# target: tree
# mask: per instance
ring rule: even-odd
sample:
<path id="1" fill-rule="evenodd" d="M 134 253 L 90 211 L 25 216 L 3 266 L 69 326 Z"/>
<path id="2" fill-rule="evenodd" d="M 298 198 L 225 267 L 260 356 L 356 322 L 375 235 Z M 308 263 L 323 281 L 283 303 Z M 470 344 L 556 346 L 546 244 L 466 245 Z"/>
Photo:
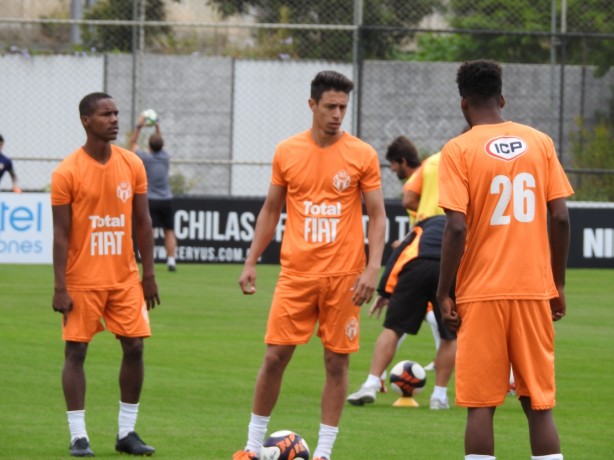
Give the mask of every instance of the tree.
<path id="1" fill-rule="evenodd" d="M 133 26 L 106 26 L 83 26 L 82 33 L 84 48 L 89 49 L 94 48 L 98 51 L 131 51 L 133 47 Z M 102 0 L 95 3 L 84 15 L 84 19 L 117 20 L 130 20 L 139 18 L 133 18 L 134 3 L 141 0 Z M 166 12 L 163 0 L 145 0 L 145 21 L 164 21 L 166 17 Z M 146 43 L 151 44 L 159 37 L 170 34 L 170 28 L 166 26 L 146 27 Z"/>
<path id="2" fill-rule="evenodd" d="M 362 57 L 367 58 L 388 58 L 401 41 L 412 35 L 410 28 L 414 27 L 425 17 L 442 8 L 443 0 L 364 0 L 363 23 L 366 27 L 362 30 Z M 346 0 L 312 0 L 308 2 L 276 0 L 210 0 L 210 4 L 224 17 L 256 10 L 260 23 L 325 24 L 352 25 L 354 20 L 352 8 L 353 2 Z M 352 60 L 353 36 L 352 31 L 328 30 L 308 30 L 286 29 L 281 32 L 274 30 L 265 29 L 258 32 L 256 37 L 259 44 L 270 44 L 272 36 L 287 45 L 285 49 L 290 56 L 305 59 L 319 59 Z M 386 31 L 377 30 L 377 27 L 387 27 Z M 274 53 L 269 57 L 278 57 Z"/>

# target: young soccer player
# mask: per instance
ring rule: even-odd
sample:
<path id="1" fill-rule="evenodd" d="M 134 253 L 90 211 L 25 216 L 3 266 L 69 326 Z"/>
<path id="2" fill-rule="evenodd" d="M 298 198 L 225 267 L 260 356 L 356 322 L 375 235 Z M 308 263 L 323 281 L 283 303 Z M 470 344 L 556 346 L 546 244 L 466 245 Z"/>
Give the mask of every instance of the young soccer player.
<path id="1" fill-rule="evenodd" d="M 65 342 L 65 360 L 62 377 L 71 440 L 70 455 L 77 457 L 93 457 L 85 422 L 85 401 L 86 383 L 84 365 L 89 344 L 95 334 L 103 330 L 102 318 L 107 329 L 118 338 L 123 354 L 119 373 L 120 403 L 115 449 L 119 452 L 137 455 L 150 455 L 156 450 L 143 442 L 134 429 L 136 422 L 144 374 L 143 354 L 144 338 L 151 335 L 148 311 L 160 302 L 154 274 L 153 253 L 153 235 L 147 201 L 147 181 L 143 163 L 135 154 L 111 144 L 118 134 L 118 109 L 112 97 L 104 93 L 91 93 L 83 98 L 79 105 L 80 118 L 87 137 L 85 144 L 64 159 L 52 174 L 51 195 L 53 222 L 53 263 L 55 279 L 55 290 L 52 301 L 53 309 L 62 314 L 62 335 Z M 140 280 L 132 239 L 133 217 L 137 244 L 141 255 L 143 274 Z"/>
<path id="2" fill-rule="evenodd" d="M 517 394 L 528 421 L 532 460 L 562 460 L 559 438 L 552 414 L 555 401 L 554 354 L 554 322 L 564 317 L 566 310 L 564 289 L 569 240 L 569 218 L 565 200 L 573 191 L 558 160 L 552 141 L 547 135 L 528 126 L 505 120 L 501 113 L 505 103 L 502 93 L 502 68 L 494 61 L 481 60 L 462 63 L 456 75 L 463 113 L 471 129 L 447 143 L 442 152 L 439 173 L 439 203 L 446 211 L 447 219 L 442 248 L 441 272 L 437 296 L 444 320 L 451 329 L 458 330 L 458 349 L 456 365 L 456 404 L 468 408 L 465 438 L 465 459 L 495 459 L 493 421 L 496 407 L 503 404 L 509 389 L 510 363 L 513 369 Z M 457 269 L 456 302 L 448 294 Z"/>
<path id="3" fill-rule="evenodd" d="M 317 331 L 324 347 L 324 365 L 326 376 L 321 402 L 321 420 L 318 442 L 313 455 L 315 460 L 330 460 L 347 391 L 349 355 L 358 350 L 360 306 L 371 299 L 375 289 L 384 246 L 385 213 L 378 158 L 374 148 L 340 129 L 346 113 L 353 82 L 335 71 L 324 71 L 317 74 L 311 84 L 310 108 L 313 115 L 311 128 L 280 143 L 274 155 L 272 180 L 267 197 L 257 219 L 254 238 L 239 283 L 244 294 L 254 294 L 256 290 L 256 262 L 272 239 L 284 204 L 287 215 L 281 251 L 281 269 L 270 311 L 265 341 L 267 345 L 263 363 L 257 378 L 246 448 L 235 453 L 233 459 L 257 460 L 267 429 L 270 416 L 279 396 L 283 374 L 297 346 L 308 342 L 318 322 Z M 369 219 L 368 226 L 369 257 L 366 263 L 362 219 L 362 206 L 363 198 Z"/>

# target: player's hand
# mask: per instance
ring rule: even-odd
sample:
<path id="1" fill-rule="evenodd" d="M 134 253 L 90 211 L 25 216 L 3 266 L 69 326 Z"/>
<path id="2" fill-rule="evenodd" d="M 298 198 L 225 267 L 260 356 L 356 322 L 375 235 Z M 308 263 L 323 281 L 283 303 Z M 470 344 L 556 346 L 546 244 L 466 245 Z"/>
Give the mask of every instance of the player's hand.
<path id="1" fill-rule="evenodd" d="M 566 301 L 564 291 L 561 287 L 558 291 L 560 295 L 556 298 L 550 299 L 550 307 L 553 321 L 557 321 L 563 318 L 566 314 Z"/>
<path id="2" fill-rule="evenodd" d="M 243 294 L 247 295 L 251 295 L 256 293 L 256 272 L 255 268 L 251 265 L 245 265 L 239 279 L 239 284 Z"/>
<path id="3" fill-rule="evenodd" d="M 461 324 L 461 320 L 458 314 L 455 303 L 451 297 L 447 296 L 440 299 L 438 297 L 439 307 L 442 315 L 442 319 L 449 330 L 454 332 L 458 331 Z"/>
<path id="4" fill-rule="evenodd" d="M 367 266 L 363 272 L 358 278 L 351 290 L 354 292 L 352 298 L 353 303 L 357 306 L 362 306 L 365 302 L 367 303 L 371 301 L 376 288 L 377 280 L 379 269 L 377 269 Z"/>
<path id="5" fill-rule="evenodd" d="M 141 282 L 145 300 L 148 310 L 155 308 L 155 306 L 160 304 L 160 301 L 158 292 L 158 288 L 157 284 L 153 275 L 143 277 Z"/>
<path id="6" fill-rule="evenodd" d="M 68 313 L 72 310 L 73 306 L 73 302 L 71 297 L 69 293 L 64 289 L 60 289 L 55 291 L 52 300 L 52 306 L 53 310 L 59 313 L 63 313 L 63 322 L 65 326 L 67 319 Z"/>
<path id="7" fill-rule="evenodd" d="M 377 295 L 373 303 L 368 312 L 369 316 L 373 316 L 373 313 L 377 313 L 376 315 L 376 319 L 379 319 L 381 313 L 387 306 L 390 300 L 379 295 Z"/>
<path id="8" fill-rule="evenodd" d="M 22 189 L 17 186 L 14 186 L 12 189 L 13 192 L 16 193 L 22 193 Z"/>

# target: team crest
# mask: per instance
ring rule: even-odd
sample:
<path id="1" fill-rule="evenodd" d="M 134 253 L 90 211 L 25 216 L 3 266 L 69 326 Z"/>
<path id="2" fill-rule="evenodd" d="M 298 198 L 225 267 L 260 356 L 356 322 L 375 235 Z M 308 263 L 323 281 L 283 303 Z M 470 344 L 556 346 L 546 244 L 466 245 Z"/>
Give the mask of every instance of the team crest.
<path id="1" fill-rule="evenodd" d="M 500 136 L 502 137 L 497 137 L 488 141 L 485 146 L 485 151 L 488 155 L 501 160 L 510 161 L 526 153 L 528 149 L 527 143 L 522 138 L 507 136 Z"/>
<path id="2" fill-rule="evenodd" d="M 117 187 L 117 195 L 122 201 L 124 204 L 132 195 L 132 191 L 130 186 L 129 183 L 128 183 L 124 181 L 120 183 Z"/>
<path id="3" fill-rule="evenodd" d="M 345 330 L 346 335 L 349 339 L 353 341 L 356 337 L 358 335 L 359 325 L 358 321 L 356 318 L 352 318 L 347 322 Z"/>
<path id="4" fill-rule="evenodd" d="M 340 170 L 333 178 L 333 184 L 336 189 L 340 192 L 342 192 L 348 188 L 351 184 L 351 180 L 350 176 L 348 172 L 344 170 Z"/>

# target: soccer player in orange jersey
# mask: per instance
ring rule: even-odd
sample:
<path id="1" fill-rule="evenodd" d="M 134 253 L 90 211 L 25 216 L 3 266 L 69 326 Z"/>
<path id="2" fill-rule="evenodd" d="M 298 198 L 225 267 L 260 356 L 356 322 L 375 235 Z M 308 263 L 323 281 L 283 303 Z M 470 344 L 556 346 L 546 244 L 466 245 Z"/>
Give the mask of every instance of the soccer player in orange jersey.
<path id="1" fill-rule="evenodd" d="M 144 338 L 151 336 L 148 311 L 160 302 L 154 274 L 153 253 L 153 233 L 148 209 L 146 173 L 142 162 L 135 154 L 111 144 L 118 134 L 118 111 L 114 100 L 106 93 L 93 93 L 84 97 L 79 104 L 80 119 L 87 136 L 85 144 L 64 159 L 52 174 L 51 191 L 54 242 L 53 247 L 53 261 L 55 284 L 52 307 L 63 316 L 63 338 L 65 342 L 65 361 L 62 373 L 62 381 L 71 438 L 70 455 L 80 457 L 93 456 L 85 423 L 85 399 L 86 383 L 84 365 L 89 343 L 97 332 L 104 330 L 101 320 L 120 342 L 123 353 L 119 376 L 120 393 L 119 428 L 115 446 L 116 451 L 136 455 L 151 455 L 156 449 L 145 444 L 134 430 L 144 374 L 143 356 Z M 132 232 L 133 217 L 137 244 L 141 255 L 143 272 L 141 281 L 133 247 Z"/>
<path id="2" fill-rule="evenodd" d="M 545 134 L 527 126 L 504 120 L 501 111 L 505 103 L 502 93 L 502 69 L 494 61 L 480 60 L 462 64 L 456 74 L 462 111 L 471 129 L 448 142 L 443 149 L 439 170 L 439 205 L 446 210 L 447 220 L 443 241 L 440 278 L 437 296 L 444 320 L 449 327 L 458 331 L 458 350 L 456 364 L 456 403 L 468 408 L 465 438 L 465 459 L 495 459 L 493 424 L 495 409 L 504 402 L 509 386 L 510 363 L 514 374 L 517 394 L 528 421 L 532 459 L 562 460 L 559 437 L 552 413 L 555 402 L 554 353 L 554 322 L 564 317 L 566 310 L 564 289 L 569 240 L 569 218 L 565 200 L 573 191 L 558 160 L 552 140 Z M 456 301 L 452 301 L 448 293 L 457 268 Z"/>
<path id="3" fill-rule="evenodd" d="M 336 439 L 348 384 L 349 355 L 359 349 L 359 322 L 360 306 L 371 299 L 375 290 L 383 252 L 386 219 L 381 182 L 378 155 L 372 147 L 341 129 L 341 124 L 346 113 L 353 82 L 335 71 L 324 71 L 317 74 L 311 84 L 310 108 L 313 115 L 311 128 L 281 142 L 275 151 L 271 184 L 266 199 L 257 219 L 254 238 L 239 281 L 243 294 L 256 293 L 256 262 L 272 239 L 285 204 L 287 216 L 280 257 L 281 271 L 272 302 L 265 339 L 267 345 L 263 363 L 257 378 L 246 449 L 234 453 L 234 459 L 257 459 L 267 430 L 269 419 L 279 395 L 283 374 L 297 345 L 308 343 L 317 323 L 317 333 L 324 347 L 324 365 L 326 376 L 321 401 L 321 423 L 314 459 L 330 459 L 333 445 Z M 369 258 L 366 262 L 362 218 L 363 199 L 368 213 Z"/>

